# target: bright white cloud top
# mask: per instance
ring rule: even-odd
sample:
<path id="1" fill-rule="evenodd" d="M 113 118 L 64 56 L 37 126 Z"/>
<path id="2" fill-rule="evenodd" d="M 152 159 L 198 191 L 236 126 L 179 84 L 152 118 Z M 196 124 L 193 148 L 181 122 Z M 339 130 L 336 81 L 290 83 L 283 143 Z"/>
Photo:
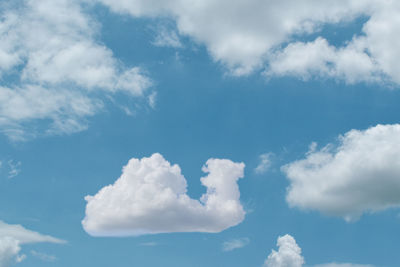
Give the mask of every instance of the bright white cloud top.
<path id="1" fill-rule="evenodd" d="M 264 264 L 264 267 L 303 267 L 305 263 L 304 257 L 301 254 L 302 250 L 301 249 L 296 242 L 296 240 L 291 235 L 287 234 L 286 235 L 278 237 L 277 243 L 278 251 L 272 250 L 272 251 L 267 258 Z M 315 267 L 373 267 L 373 265 L 369 265 L 348 263 L 327 263 L 323 264 L 319 264 L 313 266 Z"/>
<path id="2" fill-rule="evenodd" d="M 20 225 L 11 225 L 4 222 L 0 220 L 0 267 L 7 267 L 16 262 L 20 262 L 27 256 L 19 254 L 21 250 L 21 245 L 28 244 L 44 242 L 57 243 L 65 243 L 65 241 L 48 235 L 43 235 L 37 232 L 32 231 L 26 229 Z"/>
<path id="3" fill-rule="evenodd" d="M 123 65 L 120 61 L 113 57 L 112 51 L 96 40 L 100 27 L 88 14 L 84 12 L 79 1 L 56 0 L 44 0 L 39 1 L 25 0 L 16 3 L 0 3 L 0 75 L 3 79 L 9 75 L 17 74 L 17 78 L 8 83 L 3 82 L 0 88 L 0 126 L 2 131 L 13 139 L 22 139 L 26 133 L 25 126 L 33 121 L 50 121 L 50 125 L 44 131 L 48 133 L 70 133 L 82 130 L 87 127 L 85 118 L 93 115 L 101 109 L 103 104 L 100 94 L 110 95 L 117 92 L 122 92 L 131 96 L 141 96 L 150 85 L 150 81 L 138 67 L 129 68 Z"/>
<path id="4" fill-rule="evenodd" d="M 271 254 L 268 257 L 264 264 L 265 267 L 301 267 L 304 263 L 304 259 L 301 254 L 301 248 L 297 244 L 294 238 L 287 234 L 286 235 L 278 238 L 277 242 L 277 246 L 279 247 L 278 251 L 272 250 Z"/>
<path id="5" fill-rule="evenodd" d="M 209 159 L 201 170 L 209 174 L 199 180 L 207 188 L 207 192 L 198 200 L 190 198 L 187 194 L 187 183 L 178 165 L 172 165 L 156 152 L 151 157 L 139 159 L 132 158 L 124 168 L 122 174 L 114 184 L 104 187 L 95 196 L 87 196 L 86 216 L 82 222 L 83 227 L 92 236 L 132 236 L 150 234 L 176 232 L 219 232 L 242 222 L 245 216 L 245 212 L 240 202 L 240 194 L 237 182 L 243 175 L 245 165 L 241 163 L 235 163 L 226 159 Z"/>
<path id="6" fill-rule="evenodd" d="M 269 1 L 255 0 L 243 1 L 239 0 L 231 1 L 226 0 L 218 1 L 207 0 L 191 1 L 175 0 L 171 1 L 115 0 L 96 0 L 108 6 L 115 12 L 130 14 L 135 17 L 150 16 L 148 17 L 168 16 L 175 20 L 180 34 L 192 37 L 196 41 L 205 45 L 215 61 L 221 62 L 229 68 L 234 75 L 246 75 L 257 69 L 265 68 L 268 76 L 294 75 L 303 78 L 308 78 L 313 75 L 338 78 L 350 83 L 362 81 L 379 81 L 387 79 L 400 84 L 400 64 L 397 59 L 400 55 L 397 48 L 400 44 L 400 23 L 397 18 L 400 11 L 400 4 L 396 1 L 367 0 L 363 1 L 354 0 L 334 1 L 302 0 L 281 0 Z M 311 42 L 297 42 L 296 38 L 320 32 L 323 25 L 348 22 L 361 17 L 368 18 L 361 31 L 354 34 L 352 40 L 340 47 L 332 46 L 322 35 Z"/>
<path id="7" fill-rule="evenodd" d="M 307 153 L 305 158 L 288 164 L 282 168 L 290 182 L 286 198 L 290 206 L 320 211 L 325 214 L 343 217 L 347 220 L 355 220 L 365 212 L 372 212 L 400 206 L 400 124 L 393 125 L 378 125 L 363 131 L 353 130 L 338 138 L 339 145 L 329 144 L 319 150 L 312 149 Z"/>

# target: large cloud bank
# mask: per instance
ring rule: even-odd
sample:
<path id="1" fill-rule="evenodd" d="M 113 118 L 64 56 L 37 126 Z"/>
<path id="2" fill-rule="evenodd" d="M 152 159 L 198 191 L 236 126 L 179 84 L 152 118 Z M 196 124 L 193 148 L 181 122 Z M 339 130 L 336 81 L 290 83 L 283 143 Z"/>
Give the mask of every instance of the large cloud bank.
<path id="1" fill-rule="evenodd" d="M 0 220 L 0 267 L 7 267 L 16 262 L 22 261 L 26 256 L 22 254 L 22 255 L 19 254 L 21 250 L 21 245 L 28 244 L 44 242 L 57 243 L 65 243 L 65 241 L 46 235 L 43 235 L 37 232 L 32 231 L 26 229 L 20 225 L 11 225 L 4 222 Z"/>
<path id="2" fill-rule="evenodd" d="M 0 5 L 0 77 L 2 81 L 0 85 L 0 131 L 15 139 L 24 139 L 28 134 L 35 135 L 33 130 L 40 127 L 28 127 L 33 122 L 46 124 L 40 132 L 49 133 L 70 133 L 82 130 L 87 127 L 86 118 L 95 114 L 101 110 L 103 103 L 102 96 L 110 96 L 114 93 L 121 92 L 131 96 L 141 96 L 151 84 L 150 80 L 142 74 L 142 70 L 136 67 L 126 67 L 114 57 L 112 51 L 98 41 L 99 25 L 89 14 L 85 12 L 80 1 L 54 0 L 24 0 L 20 1 L 2 1 Z"/>
<path id="3" fill-rule="evenodd" d="M 93 236 L 120 236 L 178 232 L 219 232 L 243 221 L 245 213 L 239 199 L 240 195 L 237 180 L 243 177 L 244 163 L 235 163 L 226 159 L 209 159 L 201 170 L 209 174 L 201 178 L 201 182 L 208 190 L 198 201 L 187 196 L 187 183 L 178 165 L 172 165 L 157 153 L 147 158 L 137 159 L 133 158 L 124 166 L 122 174 L 114 184 L 106 186 L 93 196 L 87 196 L 86 216 L 82 222 L 84 229 Z"/>
<path id="4" fill-rule="evenodd" d="M 234 75 L 246 75 L 257 69 L 265 69 L 265 73 L 269 76 L 293 75 L 306 79 L 315 75 L 338 78 L 350 83 L 362 81 L 380 81 L 389 80 L 400 84 L 400 64 L 397 59 L 400 55 L 398 48 L 400 44 L 400 23 L 398 16 L 400 5 L 397 1 L 368 0 L 364 1 L 352 0 L 335 1 L 301 0 L 275 0 L 271 1 L 255 0 L 244 1 L 238 0 L 230 1 L 226 0 L 218 1 L 207 0 L 189 1 L 176 0 L 168 1 L 154 0 L 150 1 L 136 0 L 131 1 L 119 0 L 95 0 L 109 7 L 115 12 L 129 14 L 135 17 L 163 17 L 168 16 L 176 22 L 177 28 L 181 35 L 190 36 L 194 40 L 205 45 L 215 61 L 223 63 Z M 361 17 L 367 18 L 361 32 L 356 32 L 349 42 L 335 46 L 322 36 L 318 36 L 323 26 L 329 24 L 342 25 Z M 308 42 L 299 41 L 299 37 L 306 37 L 316 33 L 316 38 Z"/>
<path id="5" fill-rule="evenodd" d="M 352 130 L 340 137 L 337 145 L 330 144 L 319 150 L 312 149 L 307 153 L 305 158 L 288 164 L 282 168 L 290 182 L 286 199 L 290 206 L 306 209 L 317 210 L 328 215 L 341 216 L 348 220 L 355 220 L 364 212 L 372 212 L 400 206 L 400 124 L 393 125 L 378 125 L 362 131 Z"/>

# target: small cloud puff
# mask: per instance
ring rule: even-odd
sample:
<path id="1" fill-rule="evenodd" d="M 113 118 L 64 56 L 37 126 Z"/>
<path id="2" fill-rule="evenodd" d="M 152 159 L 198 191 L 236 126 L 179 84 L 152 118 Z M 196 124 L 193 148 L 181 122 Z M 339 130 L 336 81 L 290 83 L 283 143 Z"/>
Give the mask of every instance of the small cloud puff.
<path id="1" fill-rule="evenodd" d="M 301 267 L 304 263 L 304 259 L 301 254 L 301 248 L 297 244 L 294 238 L 287 234 L 286 235 L 278 238 L 277 245 L 279 247 L 278 251 L 272 250 L 272 251 L 266 260 L 264 264 L 265 267 Z"/>
<path id="2" fill-rule="evenodd" d="M 234 239 L 227 241 L 224 242 L 222 246 L 222 250 L 225 251 L 233 251 L 231 250 L 242 248 L 246 246 L 250 243 L 250 239 L 248 238 L 241 238 L 237 239 Z"/>
<path id="3" fill-rule="evenodd" d="M 256 174 L 263 174 L 267 172 L 270 168 L 272 164 L 271 159 L 273 155 L 273 153 L 264 153 L 259 156 L 259 163 L 255 169 L 254 170 Z"/>
<path id="4" fill-rule="evenodd" d="M 301 249 L 296 242 L 294 238 L 290 235 L 286 234 L 285 236 L 281 236 L 278 238 L 277 245 L 279 247 L 278 251 L 272 250 L 272 251 L 264 263 L 264 267 L 304 267 L 305 261 L 301 253 Z M 373 265 L 369 265 L 348 263 L 326 263 L 324 264 L 312 265 L 315 267 L 374 267 Z"/>

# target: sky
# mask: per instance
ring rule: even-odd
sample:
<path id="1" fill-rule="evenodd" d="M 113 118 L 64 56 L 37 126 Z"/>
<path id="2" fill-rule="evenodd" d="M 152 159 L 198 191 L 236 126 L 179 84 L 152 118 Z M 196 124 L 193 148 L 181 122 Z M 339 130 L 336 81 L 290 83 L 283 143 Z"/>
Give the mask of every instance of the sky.
<path id="1" fill-rule="evenodd" d="M 298 267 L 397 267 L 400 260 L 397 237 L 400 233 L 400 89 L 400 19 L 400 3 L 388 0 L 326 0 L 233 0 L 171 1 L 150 0 L 4 0 L 0 5 L 0 267 L 20 266 L 101 267 L 161 266 Z"/>

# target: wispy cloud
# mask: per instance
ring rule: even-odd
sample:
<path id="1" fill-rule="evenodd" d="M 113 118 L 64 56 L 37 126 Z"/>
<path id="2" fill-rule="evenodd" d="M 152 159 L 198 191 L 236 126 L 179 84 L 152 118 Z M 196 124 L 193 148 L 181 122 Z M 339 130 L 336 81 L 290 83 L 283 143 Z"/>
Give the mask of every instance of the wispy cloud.
<path id="1" fill-rule="evenodd" d="M 157 30 L 157 34 L 153 42 L 153 45 L 161 47 L 167 47 L 180 48 L 183 46 L 177 33 L 174 29 L 169 29 L 168 27 L 164 26 L 159 26 Z"/>
<path id="2" fill-rule="evenodd" d="M 49 262 L 53 262 L 57 260 L 57 257 L 53 255 L 51 255 L 44 253 L 33 250 L 31 250 L 31 255 L 32 255 L 37 258 L 38 258 L 43 261 Z"/>
<path id="3" fill-rule="evenodd" d="M 228 251 L 232 251 L 232 250 L 241 248 L 246 246 L 250 243 L 250 239 L 246 237 L 246 238 L 233 239 L 228 241 L 225 241 L 222 245 L 222 250 L 227 252 Z"/>
<path id="4" fill-rule="evenodd" d="M 20 166 L 21 168 L 21 164 L 22 165 L 20 161 L 16 162 L 12 161 L 14 160 L 9 160 L 7 163 L 9 167 L 8 178 L 12 178 L 18 175 L 21 171 Z"/>
<path id="5" fill-rule="evenodd" d="M 274 154 L 270 152 L 269 153 L 265 153 L 260 155 L 259 158 L 259 163 L 255 169 L 253 170 L 258 174 L 263 174 L 267 172 L 271 166 L 272 164 L 271 159 Z"/>
<path id="6" fill-rule="evenodd" d="M 26 254 L 20 254 L 22 245 L 27 244 L 40 243 L 44 242 L 51 243 L 55 243 L 62 244 L 67 242 L 65 241 L 48 235 L 44 235 L 40 233 L 29 230 L 20 225 L 13 225 L 0 221 L 0 267 L 6 267 L 10 266 L 14 263 L 20 262 L 26 258 Z M 40 253 L 36 253 L 37 255 L 47 259 L 51 259 L 51 255 L 44 256 L 45 254 Z M 33 256 L 35 253 L 32 253 Z"/>
<path id="7" fill-rule="evenodd" d="M 142 242 L 144 243 L 140 243 L 139 246 L 145 246 L 150 247 L 159 245 L 159 243 L 155 242 Z"/>

